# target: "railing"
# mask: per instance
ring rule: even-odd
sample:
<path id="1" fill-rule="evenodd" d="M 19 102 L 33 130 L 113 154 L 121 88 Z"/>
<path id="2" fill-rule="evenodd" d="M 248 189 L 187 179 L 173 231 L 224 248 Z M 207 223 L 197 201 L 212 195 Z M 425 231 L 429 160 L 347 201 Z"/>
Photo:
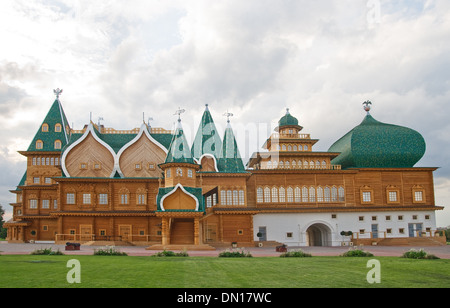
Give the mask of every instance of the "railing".
<path id="1" fill-rule="evenodd" d="M 271 136 L 271 138 L 278 138 L 295 139 L 311 139 L 310 134 L 295 134 L 277 133 L 273 133 Z"/>
<path id="2" fill-rule="evenodd" d="M 116 236 L 103 235 L 87 234 L 56 234 L 55 241 L 65 242 L 64 241 L 71 242 L 69 241 L 76 242 L 103 241 L 118 241 L 139 242 L 144 242 L 157 241 L 162 237 L 159 235 L 138 235 Z"/>
<path id="3" fill-rule="evenodd" d="M 288 170 L 340 170 L 342 169 L 341 165 L 319 165 L 321 166 L 315 165 L 314 166 L 310 165 L 306 166 L 302 165 L 293 165 L 295 166 L 290 165 L 289 167 L 280 167 L 278 164 L 277 167 L 270 167 L 266 166 L 265 168 L 261 168 L 267 170 L 267 169 L 272 170 L 281 170 L 279 169 Z"/>
<path id="4" fill-rule="evenodd" d="M 353 239 L 377 239 L 392 238 L 396 238 L 400 235 L 406 238 L 411 236 L 406 236 L 407 234 L 405 233 L 396 235 L 392 233 L 388 233 L 387 231 L 379 231 L 377 232 L 363 232 L 365 233 L 358 232 L 354 232 L 352 236 Z M 441 231 L 436 230 L 432 230 L 430 231 L 414 231 L 414 237 L 430 237 L 430 238 L 443 236 L 441 232 Z M 376 237 L 373 237 L 375 233 Z"/>

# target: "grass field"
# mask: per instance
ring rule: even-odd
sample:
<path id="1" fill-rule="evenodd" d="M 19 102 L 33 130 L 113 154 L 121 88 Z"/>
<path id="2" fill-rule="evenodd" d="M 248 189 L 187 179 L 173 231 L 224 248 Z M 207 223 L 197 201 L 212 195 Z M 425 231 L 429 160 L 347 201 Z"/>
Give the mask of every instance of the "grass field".
<path id="1" fill-rule="evenodd" d="M 88 288 L 142 288 L 279 288 L 320 288 L 334 287 L 338 288 L 381 287 L 385 288 L 396 287 L 400 288 L 423 287 L 448 287 L 450 280 L 450 260 L 416 260 L 393 257 L 375 257 L 381 263 L 381 284 L 369 284 L 365 278 L 371 268 L 367 268 L 368 258 L 319 257 L 305 258 L 281 258 L 271 257 L 249 258 L 183 257 L 168 258 L 109 256 L 66 256 L 1 255 L 0 260 L 0 287 L 53 288 L 75 287 Z M 80 276 L 81 284 L 68 284 L 66 277 L 71 268 L 66 267 L 69 259 L 78 259 L 81 266 Z"/>

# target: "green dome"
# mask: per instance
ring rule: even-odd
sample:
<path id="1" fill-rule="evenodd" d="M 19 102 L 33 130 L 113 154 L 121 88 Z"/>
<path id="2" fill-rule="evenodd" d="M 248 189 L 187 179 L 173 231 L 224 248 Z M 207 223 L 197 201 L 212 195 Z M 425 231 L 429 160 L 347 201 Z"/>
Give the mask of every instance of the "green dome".
<path id="1" fill-rule="evenodd" d="M 341 153 L 339 156 L 332 160 L 332 164 L 340 165 L 344 168 L 409 168 L 414 166 L 423 156 L 426 149 L 426 145 L 423 136 L 416 131 L 405 127 L 383 123 L 375 120 L 369 113 L 358 127 L 356 127 L 345 135 L 331 146 L 328 151 Z"/>
<path id="2" fill-rule="evenodd" d="M 289 113 L 289 111 L 287 111 L 286 115 L 281 118 L 278 123 L 279 127 L 286 126 L 298 126 L 298 120 Z"/>

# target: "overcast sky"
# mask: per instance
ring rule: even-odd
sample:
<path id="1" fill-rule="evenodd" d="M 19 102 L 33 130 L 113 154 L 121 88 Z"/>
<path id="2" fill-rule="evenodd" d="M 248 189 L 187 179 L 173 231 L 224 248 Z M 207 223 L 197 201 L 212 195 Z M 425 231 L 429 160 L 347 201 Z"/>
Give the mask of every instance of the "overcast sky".
<path id="1" fill-rule="evenodd" d="M 435 173 L 436 204 L 447 206 L 447 210 L 437 212 L 437 226 L 450 225 L 450 121 L 450 0 L 244 0 L 126 0 L 0 0 L 0 141 L 0 202 L 7 211 L 6 220 L 10 217 L 14 195 L 8 192 L 17 185 L 26 168 L 25 158 L 16 151 L 26 150 L 54 100 L 53 89 L 63 88 L 61 100 L 69 121 L 75 129 L 81 129 L 89 120 L 91 111 L 93 122 L 102 117 L 104 126 L 120 129 L 130 129 L 141 126 L 143 111 L 146 118 L 153 117 L 152 126 L 170 129 L 176 120 L 175 111 L 180 107 L 187 111 L 183 116 L 183 125 L 191 142 L 197 129 L 205 104 L 209 104 L 212 115 L 222 136 L 226 125 L 225 111 L 233 112 L 232 125 L 236 132 L 242 157 L 247 157 L 259 149 L 287 108 L 298 118 L 305 132 L 320 140 L 314 150 L 325 151 L 338 139 L 361 122 L 365 115 L 361 102 L 372 100 L 372 116 L 382 122 L 410 127 L 420 132 L 426 140 L 427 152 L 417 166 L 440 167 Z"/>

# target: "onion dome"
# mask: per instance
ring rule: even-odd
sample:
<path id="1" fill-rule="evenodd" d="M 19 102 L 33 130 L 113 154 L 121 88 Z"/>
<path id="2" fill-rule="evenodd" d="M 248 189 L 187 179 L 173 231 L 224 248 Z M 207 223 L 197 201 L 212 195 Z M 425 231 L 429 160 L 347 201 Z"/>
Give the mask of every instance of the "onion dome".
<path id="1" fill-rule="evenodd" d="M 286 113 L 278 122 L 278 126 L 279 127 L 275 128 L 275 131 L 279 131 L 280 128 L 287 127 L 294 127 L 298 129 L 299 131 L 304 127 L 299 126 L 299 124 L 298 119 L 291 115 L 289 111 L 289 108 L 286 109 Z"/>
<path id="2" fill-rule="evenodd" d="M 411 168 L 422 158 L 425 153 L 426 147 L 425 141 L 421 134 L 414 130 L 409 128 L 380 122 L 374 119 L 369 113 L 370 109 L 369 102 L 364 102 L 367 114 L 361 124 L 357 126 L 337 141 L 329 148 L 328 152 L 341 152 L 339 156 L 332 160 L 332 164 L 340 165 L 344 168 Z"/>

